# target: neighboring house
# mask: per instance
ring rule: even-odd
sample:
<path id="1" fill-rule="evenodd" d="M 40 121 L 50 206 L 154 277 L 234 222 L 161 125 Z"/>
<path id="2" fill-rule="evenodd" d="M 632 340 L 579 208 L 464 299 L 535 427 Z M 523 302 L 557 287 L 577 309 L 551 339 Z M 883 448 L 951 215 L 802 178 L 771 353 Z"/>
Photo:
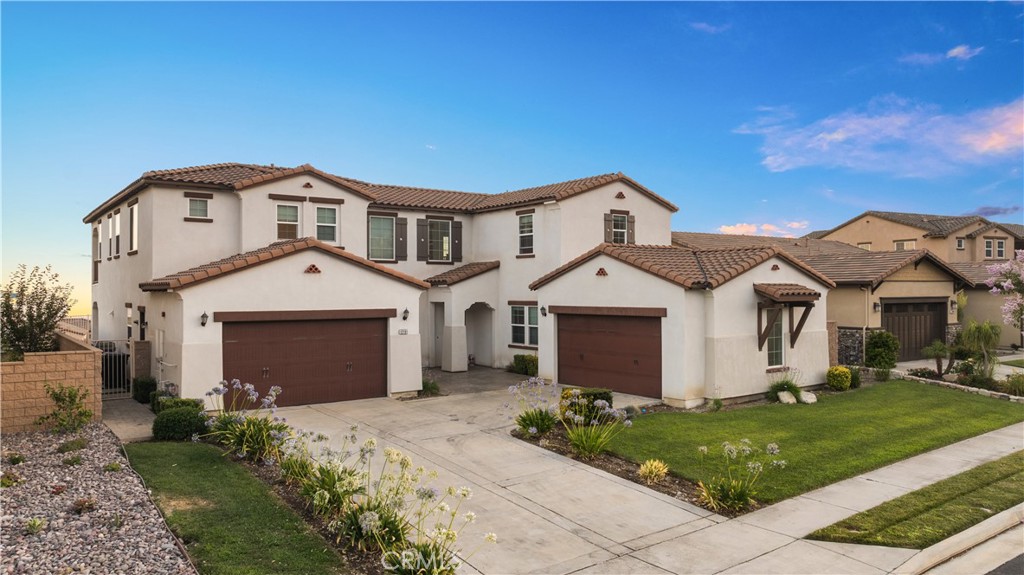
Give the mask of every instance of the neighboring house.
<path id="1" fill-rule="evenodd" d="M 880 252 L 868 251 L 835 241 L 806 238 L 793 239 L 680 232 L 673 232 L 673 243 L 695 249 L 708 249 L 725 246 L 774 246 L 784 250 L 803 263 L 835 282 L 836 286 L 827 296 L 827 320 L 836 322 L 838 332 L 839 362 L 846 364 L 862 364 L 864 336 L 868 330 L 885 329 L 893 333 L 901 342 L 900 361 L 922 358 L 921 349 L 936 340 L 948 341 L 959 328 L 956 306 L 956 292 L 961 289 L 974 287 L 974 282 L 926 249 Z"/>
<path id="2" fill-rule="evenodd" d="M 951 264 L 951 266 L 974 283 L 974 287 L 965 291 L 967 298 L 967 303 L 962 312 L 964 322 L 972 319 L 978 322 L 989 321 L 1001 327 L 999 346 L 1008 347 L 1013 344 L 1024 345 L 1024 326 L 1011 326 L 1003 323 L 1001 307 L 1005 301 L 1005 295 L 991 293 L 989 286 L 985 282 L 993 276 L 987 269 L 995 262 L 963 262 Z"/>
<path id="3" fill-rule="evenodd" d="M 981 216 L 947 216 L 896 212 L 868 211 L 826 232 L 811 232 L 821 239 L 841 241 L 870 251 L 893 251 L 926 249 L 949 263 L 1000 260 L 1010 259 L 1015 249 L 1024 249 L 1024 226 L 1017 224 L 1002 224 L 993 222 Z"/>
<path id="4" fill-rule="evenodd" d="M 539 374 L 566 384 L 606 387 L 627 393 L 664 398 L 667 403 L 691 407 L 711 398 L 734 398 L 763 394 L 776 373 L 796 369 L 802 373 L 802 385 L 822 383 L 829 363 L 825 311 L 819 302 L 834 284 L 828 279 L 781 250 L 771 247 L 692 250 L 670 245 L 601 245 L 530 284 L 541 304 Z"/>
<path id="5" fill-rule="evenodd" d="M 284 403 L 309 403 L 411 392 L 421 387 L 420 366 L 438 366 L 447 371 L 465 371 L 471 359 L 478 364 L 502 368 L 517 353 L 536 353 L 539 345 L 540 308 L 530 282 L 602 242 L 625 244 L 669 244 L 672 204 L 622 174 L 609 174 L 493 195 L 374 184 L 329 174 L 308 165 L 291 168 L 242 164 L 212 165 L 147 172 L 85 216 L 93 237 L 93 339 L 131 340 L 134 350 L 151 346 L 149 371 L 161 380 L 178 384 L 183 396 L 198 397 L 222 378 L 248 380 L 264 391 L 274 384 L 289 384 Z"/>

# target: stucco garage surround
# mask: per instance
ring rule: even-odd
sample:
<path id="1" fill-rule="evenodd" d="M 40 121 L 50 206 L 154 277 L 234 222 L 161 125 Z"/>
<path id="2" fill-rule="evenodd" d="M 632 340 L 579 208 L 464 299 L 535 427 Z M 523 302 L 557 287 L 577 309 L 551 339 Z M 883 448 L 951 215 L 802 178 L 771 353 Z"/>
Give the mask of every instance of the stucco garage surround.
<path id="1" fill-rule="evenodd" d="M 253 314 L 249 318 L 267 320 L 315 318 L 340 319 L 368 315 L 386 323 L 386 353 L 387 393 L 392 394 L 421 389 L 420 361 L 419 302 L 425 287 L 403 281 L 319 249 L 304 249 L 172 292 L 156 292 L 151 300 L 154 311 L 149 327 L 164 330 L 164 361 L 171 366 L 163 377 L 173 380 L 177 375 L 182 397 L 203 397 L 205 392 L 229 375 L 223 372 L 224 361 L 223 344 L 225 319 L 239 318 L 238 312 Z M 205 312 L 210 318 L 205 327 L 201 325 L 200 318 Z M 409 312 L 408 320 L 402 317 L 406 308 Z"/>
<path id="2" fill-rule="evenodd" d="M 829 363 L 824 298 L 830 287 L 801 270 L 782 257 L 771 257 L 714 289 L 689 289 L 605 254 L 600 254 L 537 287 L 538 304 L 549 309 L 576 308 L 605 308 L 601 313 L 615 315 L 618 307 L 624 316 L 634 313 L 661 316 L 661 396 L 667 403 L 688 406 L 698 405 L 708 398 L 732 398 L 765 392 L 769 384 L 767 348 L 758 350 L 757 322 L 759 298 L 752 289 L 754 283 L 795 283 L 807 286 L 821 293 L 823 297 L 811 311 L 794 347 L 790 347 L 789 314 L 783 313 L 785 365 L 800 372 L 803 385 L 822 383 Z M 540 319 L 539 376 L 558 381 L 558 323 L 562 315 L 550 312 Z"/>

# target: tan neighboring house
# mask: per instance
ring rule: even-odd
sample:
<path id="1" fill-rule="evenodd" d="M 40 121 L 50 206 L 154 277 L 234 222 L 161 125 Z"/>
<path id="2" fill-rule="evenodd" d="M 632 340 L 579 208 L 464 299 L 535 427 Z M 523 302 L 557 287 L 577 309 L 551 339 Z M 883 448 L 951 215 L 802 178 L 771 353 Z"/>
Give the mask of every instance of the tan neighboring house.
<path id="1" fill-rule="evenodd" d="M 845 364 L 862 364 L 864 336 L 868 330 L 885 329 L 893 333 L 901 342 L 900 361 L 922 358 L 920 350 L 935 340 L 948 341 L 959 328 L 957 320 L 956 293 L 960 289 L 973 287 L 973 282 L 926 249 L 880 252 L 863 250 L 841 242 L 808 238 L 793 239 L 680 232 L 673 232 L 673 242 L 678 245 L 698 249 L 708 249 L 725 245 L 772 246 L 780 248 L 834 282 L 837 286 L 827 294 L 827 321 L 835 322 L 838 329 L 839 362 Z"/>
<path id="2" fill-rule="evenodd" d="M 999 346 L 1008 347 L 1014 344 L 1024 346 L 1024 328 L 1020 326 L 1010 326 L 1003 323 L 1001 308 L 1005 300 L 1004 295 L 991 293 L 989 288 L 985 283 L 991 276 L 987 268 L 994 262 L 963 262 L 951 264 L 951 266 L 974 283 L 973 288 L 966 289 L 967 303 L 963 311 L 963 318 L 965 322 L 971 319 L 980 322 L 988 320 L 1001 327 Z"/>

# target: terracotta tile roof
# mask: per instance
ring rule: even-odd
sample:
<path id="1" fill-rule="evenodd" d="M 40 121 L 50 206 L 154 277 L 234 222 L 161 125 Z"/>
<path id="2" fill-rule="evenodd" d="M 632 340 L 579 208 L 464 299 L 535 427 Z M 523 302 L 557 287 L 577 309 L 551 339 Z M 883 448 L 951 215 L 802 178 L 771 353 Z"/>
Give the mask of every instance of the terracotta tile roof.
<path id="1" fill-rule="evenodd" d="M 1015 224 L 1008 224 L 994 223 L 994 222 L 977 229 L 966 235 L 969 238 L 976 238 L 997 229 L 1004 230 L 1016 239 L 1020 239 L 1024 240 L 1024 226 Z"/>
<path id="2" fill-rule="evenodd" d="M 501 262 L 497 261 L 490 261 L 486 262 L 476 262 L 457 267 L 425 279 L 425 281 L 433 286 L 449 286 L 471 278 L 491 270 L 499 268 Z"/>
<path id="3" fill-rule="evenodd" d="M 831 230 L 815 230 L 804 235 L 803 238 L 814 239 L 820 239 L 824 236 L 828 234 Z"/>
<path id="4" fill-rule="evenodd" d="M 232 163 L 215 164 L 160 170 L 148 171 L 142 174 L 141 178 L 156 181 L 160 181 L 216 185 L 229 187 L 242 180 L 263 176 L 287 169 L 280 167 L 250 164 Z"/>
<path id="5" fill-rule="evenodd" d="M 263 248 L 235 255 L 139 284 L 140 289 L 144 291 L 161 291 L 182 289 L 206 281 L 219 278 L 224 275 L 308 249 L 315 249 L 364 267 L 397 280 L 425 289 L 431 287 L 428 283 L 383 265 L 378 264 L 312 238 L 275 242 Z"/>
<path id="6" fill-rule="evenodd" d="M 719 249 L 733 247 L 772 247 L 781 248 L 789 254 L 799 258 L 806 255 L 838 253 L 860 253 L 866 251 L 851 245 L 839 241 L 808 238 L 781 238 L 777 237 L 691 232 L 672 232 L 672 243 L 692 249 Z"/>
<path id="7" fill-rule="evenodd" d="M 668 246 L 654 245 L 625 245 L 604 243 L 529 284 L 530 289 L 535 290 L 565 273 L 601 255 L 606 255 L 687 288 L 702 289 L 714 289 L 773 257 L 780 257 L 826 285 L 835 286 L 829 279 L 778 248 L 772 247 L 749 247 L 712 250 L 694 250 L 672 245 Z"/>
<path id="8" fill-rule="evenodd" d="M 255 175 L 236 181 L 232 185 L 235 190 L 239 190 L 259 184 L 300 174 L 311 174 L 337 184 L 371 200 L 376 200 L 376 195 L 358 181 L 339 177 L 320 170 L 309 164 L 304 164 L 294 168 L 283 168 L 273 172 L 259 175 Z"/>
<path id="9" fill-rule="evenodd" d="M 857 285 L 868 284 L 875 288 L 892 274 L 908 266 L 927 259 L 941 269 L 945 271 L 955 279 L 972 286 L 973 282 L 948 264 L 924 248 L 919 250 L 893 251 L 862 251 L 858 253 L 808 255 L 800 258 L 806 263 L 832 279 L 838 284 Z"/>
<path id="10" fill-rule="evenodd" d="M 1024 225 L 1015 223 L 999 223 L 998 225 L 1002 227 L 1013 234 L 1016 238 L 1020 240 L 1024 240 Z"/>
<path id="11" fill-rule="evenodd" d="M 974 287 L 988 289 L 984 282 L 989 279 L 993 275 L 988 271 L 988 267 L 997 264 L 1003 263 L 1007 260 L 988 260 L 984 261 L 978 261 L 950 263 L 950 266 L 963 276 L 975 283 Z"/>
<path id="12" fill-rule="evenodd" d="M 898 212 L 876 211 L 871 210 L 863 213 L 827 231 L 830 233 L 866 216 L 872 216 L 913 227 L 925 231 L 924 237 L 945 237 L 954 232 L 974 223 L 981 222 L 989 222 L 985 218 L 978 216 L 951 216 Z"/>
<path id="13" fill-rule="evenodd" d="M 821 296 L 820 292 L 799 284 L 787 283 L 776 284 L 772 283 L 759 283 L 753 285 L 754 291 L 758 294 L 777 302 L 804 302 L 817 301 Z"/>
<path id="14" fill-rule="evenodd" d="M 370 183 L 348 178 L 338 178 L 362 187 L 370 191 L 376 198 L 373 204 L 377 207 L 415 208 L 460 211 L 472 211 L 474 205 L 484 198 L 488 197 L 488 194 L 435 189 Z"/>

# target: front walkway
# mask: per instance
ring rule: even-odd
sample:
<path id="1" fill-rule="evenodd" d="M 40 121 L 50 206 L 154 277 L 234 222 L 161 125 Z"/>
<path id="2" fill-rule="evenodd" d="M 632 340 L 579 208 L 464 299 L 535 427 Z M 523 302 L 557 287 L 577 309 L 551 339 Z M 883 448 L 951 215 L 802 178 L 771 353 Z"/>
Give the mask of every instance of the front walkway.
<path id="1" fill-rule="evenodd" d="M 353 423 L 359 425 L 361 436 L 375 436 L 383 446 L 393 446 L 409 454 L 416 463 L 439 471 L 438 485 L 470 486 L 475 494 L 465 508 L 477 512 L 479 520 L 464 530 L 461 547 L 471 551 L 485 532 L 498 533 L 499 545 L 483 547 L 466 562 L 481 573 L 579 573 L 600 574 L 641 573 L 886 573 L 918 553 L 912 550 L 813 542 L 800 539 L 810 532 L 895 497 L 1024 448 L 1024 424 L 1018 424 L 936 450 L 782 502 L 733 521 L 511 437 L 507 416 L 501 407 L 510 397 L 505 389 L 489 391 L 410 401 L 380 399 L 284 408 L 277 412 L 296 428 L 326 433 L 335 448 Z"/>
<path id="2" fill-rule="evenodd" d="M 152 424 L 155 416 L 147 404 L 141 404 L 130 398 L 126 399 L 108 400 L 103 402 L 103 421 L 114 433 L 122 443 L 146 441 L 152 438 Z"/>

